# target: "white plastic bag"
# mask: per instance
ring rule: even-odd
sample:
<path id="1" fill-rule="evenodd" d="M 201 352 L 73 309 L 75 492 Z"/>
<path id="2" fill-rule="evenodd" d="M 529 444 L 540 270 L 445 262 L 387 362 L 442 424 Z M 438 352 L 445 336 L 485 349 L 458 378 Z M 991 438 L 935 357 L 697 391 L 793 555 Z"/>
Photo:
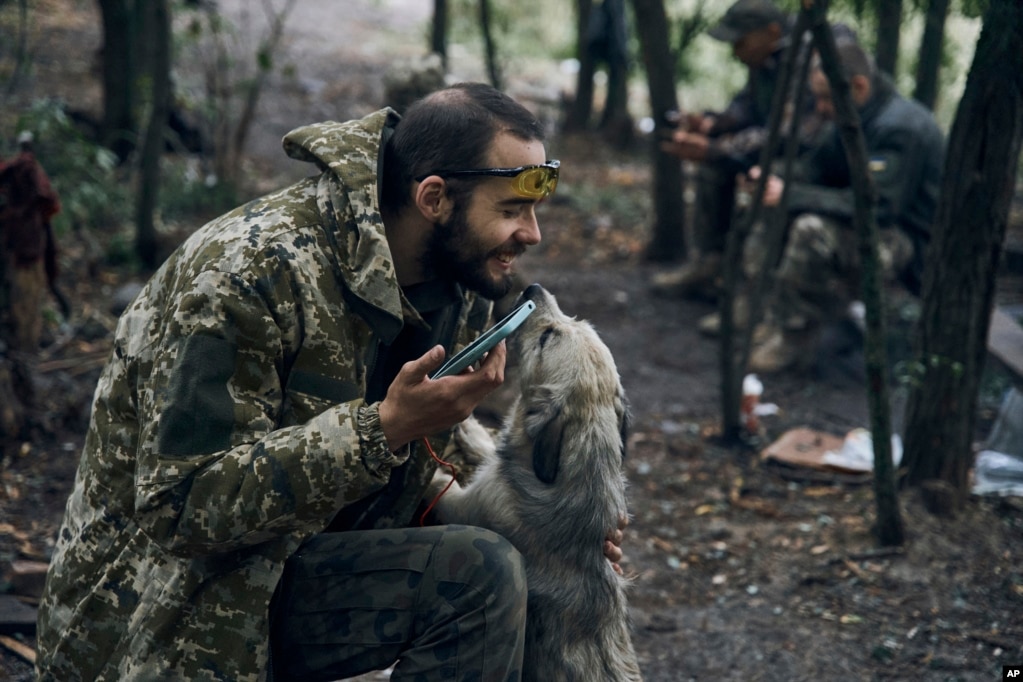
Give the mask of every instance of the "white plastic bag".
<path id="1" fill-rule="evenodd" d="M 839 450 L 829 450 L 822 455 L 822 462 L 834 467 L 859 472 L 868 472 L 874 469 L 874 455 L 871 431 L 864 428 L 857 428 L 847 433 L 842 446 Z M 892 434 L 891 454 L 894 466 L 898 466 L 901 460 L 902 452 L 902 444 L 901 437 L 897 434 Z"/>

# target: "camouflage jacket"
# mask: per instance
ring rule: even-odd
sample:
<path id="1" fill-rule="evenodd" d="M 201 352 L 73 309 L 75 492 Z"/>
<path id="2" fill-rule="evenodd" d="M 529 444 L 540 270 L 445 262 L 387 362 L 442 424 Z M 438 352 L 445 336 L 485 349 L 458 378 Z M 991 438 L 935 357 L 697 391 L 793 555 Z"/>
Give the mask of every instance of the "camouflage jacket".
<path id="1" fill-rule="evenodd" d="M 112 355 L 98 383 L 86 443 L 49 572 L 38 621 L 38 675 L 45 680 L 263 680 L 268 674 L 268 606 L 285 562 L 305 538 L 324 529 L 337 511 L 382 489 L 399 471 L 402 485 L 373 509 L 369 526 L 408 525 L 434 469 L 428 455 L 413 447 L 408 458 L 387 451 L 376 407 L 363 398 L 379 343 L 388 344 L 415 313 L 398 287 L 378 205 L 381 143 L 398 119 L 386 108 L 359 121 L 313 125 L 290 132 L 283 143 L 290 156 L 316 163 L 321 173 L 234 210 L 197 231 L 160 268 L 119 321 Z M 464 292 L 447 345 L 449 352 L 475 338 L 487 322 L 491 304 Z"/>

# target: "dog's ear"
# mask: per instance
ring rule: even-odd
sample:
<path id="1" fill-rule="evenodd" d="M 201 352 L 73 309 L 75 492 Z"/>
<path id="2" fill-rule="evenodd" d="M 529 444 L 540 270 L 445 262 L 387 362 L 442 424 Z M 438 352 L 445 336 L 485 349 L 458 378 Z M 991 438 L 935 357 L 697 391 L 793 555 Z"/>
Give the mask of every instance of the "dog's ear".
<path id="1" fill-rule="evenodd" d="M 623 400 L 623 413 L 620 427 L 621 449 L 621 459 L 624 464 L 626 458 L 628 436 L 632 420 L 631 411 L 627 402 Z"/>
<path id="2" fill-rule="evenodd" d="M 538 479 L 547 484 L 554 484 L 560 465 L 560 459 L 563 437 L 563 426 L 560 408 L 555 417 L 546 423 L 534 442 L 533 455 L 533 464 L 534 472 Z"/>
<path id="3" fill-rule="evenodd" d="M 540 388 L 529 397 L 527 405 L 526 424 L 527 433 L 533 443 L 533 470 L 538 479 L 546 484 L 554 484 L 559 468 L 564 427 L 561 406 L 550 389 Z"/>

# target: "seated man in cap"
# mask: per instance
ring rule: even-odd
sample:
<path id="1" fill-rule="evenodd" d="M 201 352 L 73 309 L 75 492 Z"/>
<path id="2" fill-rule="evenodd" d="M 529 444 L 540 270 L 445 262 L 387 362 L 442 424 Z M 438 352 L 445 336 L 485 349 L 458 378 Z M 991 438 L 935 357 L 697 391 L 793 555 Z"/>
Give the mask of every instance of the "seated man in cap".
<path id="1" fill-rule="evenodd" d="M 711 37 L 731 44 L 734 56 L 750 69 L 747 83 L 723 112 L 689 115 L 671 139 L 662 143 L 662 150 L 679 158 L 699 163 L 693 238 L 694 256 L 680 268 L 655 275 L 652 289 L 655 294 L 671 297 L 714 298 L 735 197 L 736 176 L 756 164 L 767 135 L 767 125 L 775 89 L 780 83 L 783 52 L 789 42 L 792 23 L 789 16 L 768 0 L 737 0 L 709 32 Z M 805 88 L 799 105 L 802 109 L 800 138 L 810 140 L 819 129 L 820 121 L 813 116 L 813 98 Z"/>

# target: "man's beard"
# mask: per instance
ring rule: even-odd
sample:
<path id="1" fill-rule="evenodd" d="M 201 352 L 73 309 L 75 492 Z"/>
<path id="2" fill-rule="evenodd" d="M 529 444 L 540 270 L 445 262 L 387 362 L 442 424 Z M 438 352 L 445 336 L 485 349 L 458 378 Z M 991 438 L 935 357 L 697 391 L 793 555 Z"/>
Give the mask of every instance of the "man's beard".
<path id="1" fill-rule="evenodd" d="M 504 246 L 487 251 L 472 234 L 464 208 L 456 205 L 447 221 L 436 225 L 428 243 L 423 262 L 428 270 L 443 278 L 449 279 L 491 300 L 497 300 L 505 296 L 513 287 L 514 279 L 510 274 L 495 278 L 488 269 L 488 260 L 499 252 L 507 250 Z"/>

